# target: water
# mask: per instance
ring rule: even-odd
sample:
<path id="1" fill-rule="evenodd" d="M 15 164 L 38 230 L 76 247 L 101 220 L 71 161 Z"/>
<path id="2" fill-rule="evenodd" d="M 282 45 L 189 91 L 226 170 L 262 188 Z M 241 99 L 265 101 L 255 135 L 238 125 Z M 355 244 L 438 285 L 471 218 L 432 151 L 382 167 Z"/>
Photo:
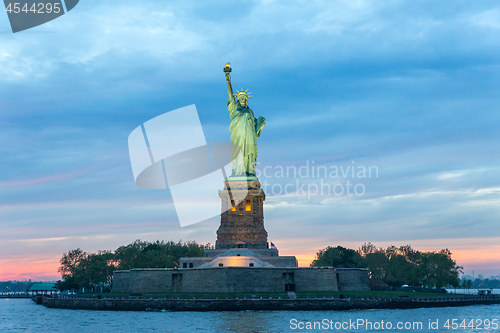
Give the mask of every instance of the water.
<path id="1" fill-rule="evenodd" d="M 463 307 L 395 310 L 358 310 L 337 312 L 333 311 L 252 311 L 230 312 L 122 312 L 52 309 L 36 304 L 31 299 L 0 299 L 0 332 L 39 332 L 43 333 L 62 332 L 166 332 L 243 332 L 247 333 L 260 332 L 359 332 L 376 331 L 391 332 L 398 331 L 421 332 L 473 332 L 478 330 L 469 328 L 448 329 L 444 327 L 446 320 L 458 319 L 457 326 L 465 319 L 468 325 L 472 319 L 476 324 L 482 321 L 496 319 L 499 329 L 488 328 L 479 330 L 485 332 L 500 332 L 500 305 L 483 305 Z M 371 322 L 373 329 L 371 330 L 362 325 L 358 328 L 334 329 L 298 329 L 301 322 L 306 328 L 307 323 L 320 322 L 323 320 L 344 323 L 355 322 L 359 319 Z M 422 329 L 395 330 L 396 322 L 413 324 L 413 322 L 422 322 Z M 428 329 L 429 322 L 438 320 L 439 330 Z M 394 326 L 392 330 L 385 327 L 389 321 Z M 290 324 L 295 318 L 297 326 Z M 384 322 L 384 330 L 379 326 Z"/>

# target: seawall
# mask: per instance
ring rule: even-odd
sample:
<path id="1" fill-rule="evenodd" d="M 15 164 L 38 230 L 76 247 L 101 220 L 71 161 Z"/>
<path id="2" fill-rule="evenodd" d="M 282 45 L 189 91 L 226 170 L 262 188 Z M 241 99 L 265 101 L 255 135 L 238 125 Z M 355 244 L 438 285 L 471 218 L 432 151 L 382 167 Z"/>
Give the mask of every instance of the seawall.
<path id="1" fill-rule="evenodd" d="M 500 297 L 496 296 L 425 298 L 391 298 L 354 298 L 299 298 L 293 299 L 281 298 L 207 299 L 202 298 L 192 299 L 166 298 L 131 297 L 103 298 L 63 298 L 42 296 L 42 305 L 51 308 L 120 311 L 230 311 L 253 310 L 340 310 L 363 309 L 400 309 L 466 306 L 484 304 L 500 304 Z"/>
<path id="2" fill-rule="evenodd" d="M 113 286 L 112 291 L 116 293 L 138 294 L 153 293 L 266 293 L 294 291 L 298 292 L 317 291 L 348 291 L 353 290 L 366 291 L 370 290 L 369 285 L 368 270 L 361 268 L 333 268 L 299 267 L 288 268 L 278 267 L 219 267 L 215 268 L 196 268 L 188 269 L 166 268 L 142 268 L 113 272 Z"/>

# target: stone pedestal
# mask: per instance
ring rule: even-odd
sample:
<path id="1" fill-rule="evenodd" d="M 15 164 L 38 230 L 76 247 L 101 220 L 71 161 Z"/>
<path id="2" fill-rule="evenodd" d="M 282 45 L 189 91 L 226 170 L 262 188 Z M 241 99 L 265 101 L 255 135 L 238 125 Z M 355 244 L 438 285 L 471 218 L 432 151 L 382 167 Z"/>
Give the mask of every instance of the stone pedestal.
<path id="1" fill-rule="evenodd" d="M 231 177 L 226 180 L 224 189 L 219 191 L 219 195 L 221 199 L 221 224 L 217 232 L 216 249 L 246 248 L 251 249 L 268 249 L 267 233 L 264 227 L 263 206 L 265 195 L 263 191 L 260 187 L 260 183 L 256 178 L 244 179 L 240 179 L 241 177 L 232 180 Z"/>

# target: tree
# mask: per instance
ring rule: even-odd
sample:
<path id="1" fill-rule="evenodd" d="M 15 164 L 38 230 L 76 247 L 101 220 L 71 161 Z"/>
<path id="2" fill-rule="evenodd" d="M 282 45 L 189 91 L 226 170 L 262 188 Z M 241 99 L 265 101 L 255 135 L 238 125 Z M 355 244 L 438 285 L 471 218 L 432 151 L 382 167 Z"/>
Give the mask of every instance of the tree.
<path id="1" fill-rule="evenodd" d="M 366 255 L 376 253 L 383 249 L 382 248 L 378 248 L 370 242 L 366 243 L 365 243 L 359 248 L 358 253 L 360 253 L 361 256 L 365 257 Z"/>
<path id="2" fill-rule="evenodd" d="M 400 286 L 404 284 L 417 284 L 416 264 L 419 259 L 418 252 L 413 250 L 410 245 L 400 246 L 401 247 L 390 246 L 386 249 L 376 247 L 370 243 L 366 243 L 357 251 L 362 255 L 364 266 L 370 270 L 370 274 L 372 278 L 383 281 L 388 284 L 394 286 Z"/>
<path id="3" fill-rule="evenodd" d="M 115 252 L 116 259 L 118 264 L 118 269 L 122 270 L 126 270 L 134 268 L 170 268 L 175 267 L 175 258 L 173 257 L 171 249 L 167 248 L 170 242 L 165 243 L 165 242 L 156 241 L 155 243 L 144 242 L 137 239 L 135 242 L 128 245 L 119 247 Z"/>
<path id="4" fill-rule="evenodd" d="M 328 247 L 318 252 L 316 258 L 311 264 L 311 266 L 358 267 L 365 267 L 369 269 L 371 278 L 379 280 L 393 286 L 400 286 L 405 284 L 412 285 L 421 285 L 433 286 L 440 288 L 448 285 L 455 286 L 459 286 L 459 274 L 462 269 L 451 257 L 451 253 L 447 248 L 440 251 L 423 252 L 412 249 L 410 245 L 406 245 L 398 247 L 394 246 L 390 246 L 385 249 L 377 247 L 371 243 L 365 243 L 356 251 L 338 246 L 336 248 Z"/>
<path id="5" fill-rule="evenodd" d="M 65 252 L 60 260 L 60 262 L 61 266 L 59 267 L 58 272 L 60 272 L 63 276 L 68 275 L 72 275 L 73 271 L 80 261 L 81 260 L 87 256 L 88 255 L 79 248 L 75 249 L 77 250 L 71 250 L 66 253 Z"/>
<path id="6" fill-rule="evenodd" d="M 413 267 L 411 263 L 407 259 L 405 256 L 399 253 L 395 252 L 388 257 L 387 269 L 387 274 L 385 278 L 385 282 L 390 285 L 395 286 L 400 286 L 406 284 L 412 284 L 413 277 L 412 276 Z"/>
<path id="7" fill-rule="evenodd" d="M 357 251 L 339 246 L 333 248 L 329 246 L 322 250 L 317 253 L 316 257 L 310 265 L 312 267 L 319 267 L 326 266 L 348 268 L 363 268 L 361 255 Z"/>
<path id="8" fill-rule="evenodd" d="M 74 275 L 73 277 L 77 279 L 79 286 L 92 289 L 101 284 L 111 284 L 113 272 L 116 268 L 113 264 L 114 260 L 114 254 L 108 251 L 98 251 L 98 253 L 90 254 L 79 262 L 74 271 Z"/>
<path id="9" fill-rule="evenodd" d="M 58 270 L 62 275 L 62 280 L 59 280 L 56 284 L 56 288 L 62 291 L 67 290 L 79 289 L 79 280 L 74 276 L 77 267 L 81 260 L 85 259 L 87 257 L 87 253 L 83 252 L 80 248 L 76 248 L 78 249 L 68 251 L 68 252 L 63 254 L 62 258 L 60 260 L 61 265 Z"/>
<path id="10" fill-rule="evenodd" d="M 423 271 L 423 282 L 425 285 L 434 286 L 437 288 L 441 288 L 449 285 L 456 287 L 460 285 L 459 274 L 463 268 L 457 265 L 455 261 L 451 257 L 451 253 L 447 248 L 440 251 L 426 252 L 422 253 L 423 259 L 422 269 Z"/>
<path id="11" fill-rule="evenodd" d="M 113 270 L 126 270 L 134 268 L 170 268 L 179 267 L 181 257 L 202 257 L 205 249 L 211 248 L 210 244 L 204 245 L 199 244 L 193 241 L 187 242 L 160 241 L 150 242 L 137 240 L 127 246 L 121 246 L 113 252 L 107 251 L 99 251 L 96 253 L 87 253 L 78 248 L 63 254 L 60 263 L 59 271 L 62 275 L 62 280 L 58 281 L 56 287 L 61 290 L 66 290 L 83 288 L 92 289 L 101 284 L 112 284 Z"/>
<path id="12" fill-rule="evenodd" d="M 80 286 L 76 277 L 74 277 L 71 275 L 65 275 L 62 280 L 57 281 L 55 286 L 58 290 L 62 291 L 69 290 L 75 290 L 79 289 Z"/>
<path id="13" fill-rule="evenodd" d="M 364 266 L 369 269 L 370 275 L 371 278 L 384 281 L 386 279 L 389 262 L 383 250 L 377 250 L 376 252 L 370 253 L 365 254 L 363 261 L 365 265 Z"/>
<path id="14" fill-rule="evenodd" d="M 68 253 L 64 253 L 60 261 L 61 265 L 58 271 L 62 273 L 62 279 L 56 283 L 56 287 L 60 290 L 69 290 L 83 288 L 88 288 L 92 289 L 96 286 L 103 283 L 111 283 L 113 272 L 116 268 L 114 264 L 114 254 L 108 251 L 99 251 L 96 253 L 87 253 L 78 248 L 78 249 L 69 251 Z"/>
<path id="15" fill-rule="evenodd" d="M 144 241 L 137 240 L 129 245 L 119 247 L 115 252 L 116 259 L 118 264 L 118 269 L 122 270 L 126 270 L 134 268 L 175 268 L 180 266 L 180 257 L 202 257 L 205 249 L 210 247 L 210 244 L 204 245 L 199 244 L 193 241 L 183 243 L 180 241 L 176 243 L 172 241 L 165 242 L 163 241 L 158 241 L 151 243 Z"/>

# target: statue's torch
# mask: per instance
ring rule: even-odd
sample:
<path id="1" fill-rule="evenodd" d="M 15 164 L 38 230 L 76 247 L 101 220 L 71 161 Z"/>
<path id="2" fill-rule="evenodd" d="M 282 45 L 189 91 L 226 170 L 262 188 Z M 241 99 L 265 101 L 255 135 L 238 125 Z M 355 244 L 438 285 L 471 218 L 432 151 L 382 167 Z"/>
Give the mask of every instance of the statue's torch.
<path id="1" fill-rule="evenodd" d="M 230 68 L 230 63 L 228 62 L 225 66 L 223 70 L 225 73 L 231 73 L 232 71 L 231 66 Z"/>

